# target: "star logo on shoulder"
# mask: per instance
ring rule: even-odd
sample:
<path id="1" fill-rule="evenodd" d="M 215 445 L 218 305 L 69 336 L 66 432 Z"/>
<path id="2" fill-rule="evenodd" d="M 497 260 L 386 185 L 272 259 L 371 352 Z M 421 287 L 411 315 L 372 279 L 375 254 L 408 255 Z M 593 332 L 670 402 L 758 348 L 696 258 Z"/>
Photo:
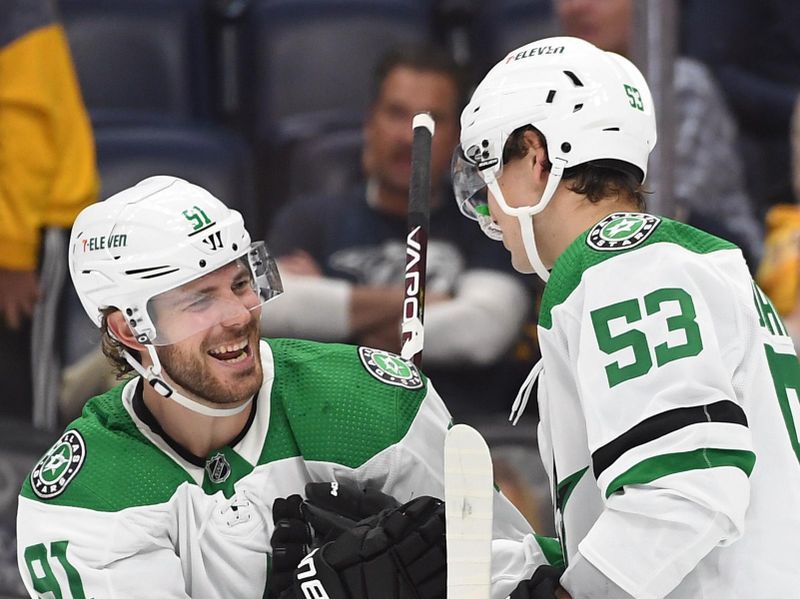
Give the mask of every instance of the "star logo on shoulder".
<path id="1" fill-rule="evenodd" d="M 662 220 L 658 217 L 643 213 L 613 213 L 602 220 L 593 227 L 586 238 L 587 245 L 593 249 L 600 251 L 615 251 L 627 249 L 641 245 L 656 229 Z"/>
<path id="2" fill-rule="evenodd" d="M 421 389 L 424 385 L 421 375 L 414 364 L 393 353 L 361 346 L 357 349 L 362 364 L 369 374 L 375 378 L 387 384 L 403 387 L 407 389 Z"/>
<path id="3" fill-rule="evenodd" d="M 86 455 L 86 449 L 84 439 L 77 430 L 68 430 L 61 437 L 37 464 L 31 473 L 30 480 L 34 494 L 43 499 L 51 499 L 63 493 L 67 486 L 77 474 L 83 465 Z"/>

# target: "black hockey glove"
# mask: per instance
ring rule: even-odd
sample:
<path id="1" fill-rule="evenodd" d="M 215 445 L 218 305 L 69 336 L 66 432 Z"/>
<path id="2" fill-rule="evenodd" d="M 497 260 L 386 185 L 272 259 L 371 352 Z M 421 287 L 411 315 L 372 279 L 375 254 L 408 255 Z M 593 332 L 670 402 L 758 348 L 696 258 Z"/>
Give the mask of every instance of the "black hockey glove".
<path id="1" fill-rule="evenodd" d="M 273 504 L 272 513 L 275 526 L 271 539 L 272 551 L 272 566 L 269 574 L 267 598 L 279 597 L 280 593 L 291 586 L 294 580 L 294 572 L 301 560 L 308 553 L 312 540 L 311 531 L 301 512 L 301 507 L 303 500 L 299 495 L 293 495 L 287 498 L 276 498 Z"/>
<path id="2" fill-rule="evenodd" d="M 399 507 L 400 503 L 395 498 L 376 489 L 360 489 L 352 485 L 334 482 L 308 483 L 305 487 L 306 500 L 301 509 L 308 523 L 313 527 L 315 535 L 314 545 L 319 546 L 336 539 L 341 534 L 359 524 L 374 523 L 383 511 Z"/>
<path id="3" fill-rule="evenodd" d="M 556 591 L 559 587 L 559 580 L 565 569 L 542 565 L 536 569 L 531 579 L 523 580 L 511 594 L 509 599 L 554 599 L 556 596 Z"/>
<path id="4" fill-rule="evenodd" d="M 446 552 L 444 503 L 432 497 L 421 497 L 385 513 L 371 523 L 362 523 L 344 532 L 335 540 L 313 551 L 302 560 L 296 571 L 291 597 L 298 599 L 313 597 L 326 597 L 334 599 L 443 599 L 446 594 Z"/>

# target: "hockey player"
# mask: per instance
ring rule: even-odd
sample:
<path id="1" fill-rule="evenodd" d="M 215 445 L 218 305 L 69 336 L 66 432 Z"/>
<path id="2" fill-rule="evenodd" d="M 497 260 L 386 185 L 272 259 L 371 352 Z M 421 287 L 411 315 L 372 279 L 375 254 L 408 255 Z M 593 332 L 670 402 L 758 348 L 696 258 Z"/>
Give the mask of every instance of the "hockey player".
<path id="1" fill-rule="evenodd" d="M 479 221 L 486 234 L 504 244 L 517 271 L 538 274 L 546 283 L 538 325 L 542 358 L 538 389 L 541 455 L 552 483 L 556 523 L 567 568 L 560 580 L 559 597 L 735 599 L 797 596 L 800 579 L 795 557 L 800 553 L 800 448 L 796 425 L 800 367 L 790 339 L 773 306 L 751 279 L 739 248 L 689 226 L 644 212 L 643 181 L 656 134 L 652 100 L 645 79 L 629 61 L 575 38 L 551 38 L 528 44 L 508 54 L 482 80 L 462 114 L 461 144 L 453 160 L 454 187 L 463 213 Z M 521 411 L 540 368 L 537 364 L 514 409 Z"/>
<path id="2" fill-rule="evenodd" d="M 196 185 L 158 175 L 84 210 L 73 225 L 69 253 L 70 274 L 85 311 L 103 331 L 105 352 L 131 379 L 88 402 L 83 412 L 36 465 L 20 492 L 18 519 L 18 559 L 22 577 L 31 597 L 261 598 L 268 584 L 273 500 L 304 491 L 307 482 L 339 480 L 384 491 L 403 502 L 419 495 L 443 496 L 443 441 L 451 417 L 432 386 L 413 365 L 392 354 L 363 347 L 258 338 L 262 305 L 283 291 L 275 265 L 262 243 L 252 242 L 239 214 Z M 540 556 L 521 548 L 530 527 L 505 498 L 496 494 L 495 597 L 504 597 L 520 579 L 529 576 Z M 400 508 L 382 522 L 382 538 L 424 549 L 442 542 L 442 502 L 423 497 Z M 316 553 L 318 569 L 328 568 L 328 587 L 363 558 L 352 544 L 360 539 L 358 529 L 333 542 L 333 550 Z M 429 572 L 443 570 L 443 549 L 436 561 L 426 564 Z M 416 530 L 434 531 L 423 539 Z M 387 576 L 374 584 L 391 584 Z"/>

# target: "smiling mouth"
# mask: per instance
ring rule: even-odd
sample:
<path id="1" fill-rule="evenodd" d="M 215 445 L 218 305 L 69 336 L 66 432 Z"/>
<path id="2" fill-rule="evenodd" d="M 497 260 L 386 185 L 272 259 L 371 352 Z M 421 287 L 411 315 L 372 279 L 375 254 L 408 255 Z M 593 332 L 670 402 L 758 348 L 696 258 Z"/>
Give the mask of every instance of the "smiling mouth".
<path id="1" fill-rule="evenodd" d="M 235 364 L 243 361 L 251 355 L 252 351 L 248 340 L 243 340 L 238 342 L 221 345 L 206 352 L 212 357 L 227 364 Z"/>

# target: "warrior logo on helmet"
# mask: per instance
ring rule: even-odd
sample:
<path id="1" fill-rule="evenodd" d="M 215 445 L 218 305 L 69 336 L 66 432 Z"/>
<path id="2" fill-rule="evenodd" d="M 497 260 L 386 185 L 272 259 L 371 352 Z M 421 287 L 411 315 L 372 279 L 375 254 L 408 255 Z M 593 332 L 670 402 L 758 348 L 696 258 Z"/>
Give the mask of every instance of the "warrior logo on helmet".
<path id="1" fill-rule="evenodd" d="M 215 251 L 224 247 L 220 231 L 217 231 L 202 240 L 203 243 L 210 247 L 211 251 Z"/>

